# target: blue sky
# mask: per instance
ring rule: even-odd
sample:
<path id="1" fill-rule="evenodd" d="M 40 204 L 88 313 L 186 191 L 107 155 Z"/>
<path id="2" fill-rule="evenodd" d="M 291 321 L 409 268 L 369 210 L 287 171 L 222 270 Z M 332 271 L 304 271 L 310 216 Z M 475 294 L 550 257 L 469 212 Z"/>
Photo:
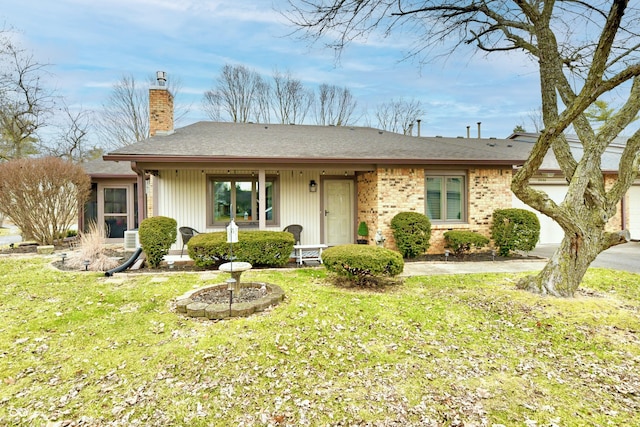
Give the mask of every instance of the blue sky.
<path id="1" fill-rule="evenodd" d="M 477 135 L 477 122 L 482 122 L 482 136 L 503 138 L 510 135 L 515 125 L 522 123 L 529 130 L 533 130 L 529 116 L 539 105 L 538 79 L 535 65 L 522 55 L 493 55 L 486 57 L 461 51 L 444 60 L 439 60 L 423 66 L 401 59 L 410 46 L 400 38 L 369 37 L 367 41 L 351 45 L 342 54 L 340 62 L 336 63 L 333 52 L 319 44 L 313 45 L 289 35 L 294 28 L 274 8 L 287 6 L 283 0 L 113 0 L 106 2 L 90 0 L 24 0 L 5 2 L 0 10 L 0 23 L 19 31 L 16 37 L 22 46 L 33 52 L 37 61 L 50 63 L 52 85 L 71 107 L 98 110 L 106 100 L 113 84 L 125 74 L 130 74 L 142 83 L 157 70 L 166 70 L 169 79 L 178 77 L 182 86 L 179 99 L 193 107 L 180 125 L 207 119 L 199 109 L 203 92 L 212 88 L 222 66 L 226 64 L 242 64 L 270 78 L 274 69 L 288 70 L 310 88 L 322 83 L 349 87 L 358 102 L 359 125 L 375 124 L 374 112 L 379 103 L 402 97 L 421 101 L 426 114 L 422 119 L 422 135 L 463 136 L 470 125 L 472 137 Z"/>

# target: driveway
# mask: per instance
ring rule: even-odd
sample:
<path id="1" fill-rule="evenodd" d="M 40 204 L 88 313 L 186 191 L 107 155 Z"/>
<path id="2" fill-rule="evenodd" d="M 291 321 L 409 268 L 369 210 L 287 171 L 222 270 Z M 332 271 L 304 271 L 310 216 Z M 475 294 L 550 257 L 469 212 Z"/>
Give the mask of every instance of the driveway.
<path id="1" fill-rule="evenodd" d="M 14 243 L 21 242 L 22 238 L 16 226 L 7 223 L 6 227 L 10 230 L 8 235 L 4 235 L 0 236 L 0 246 L 8 245 Z"/>
<path id="2" fill-rule="evenodd" d="M 640 273 L 640 242 L 634 241 L 625 244 L 614 246 L 601 253 L 591 265 L 591 267 L 598 267 L 631 272 L 636 273 Z M 551 256 L 557 248 L 557 245 L 538 245 L 531 254 L 547 258 Z"/>
<path id="3" fill-rule="evenodd" d="M 406 262 L 402 276 L 415 276 L 449 274 L 488 273 L 507 273 L 535 271 L 541 270 L 557 248 L 557 245 L 540 245 L 529 254 L 536 255 L 540 259 L 533 259 L 521 260 L 515 259 L 507 261 L 493 262 L 489 261 L 485 262 Z M 631 272 L 640 274 L 640 265 L 638 261 L 640 253 L 640 242 L 631 242 L 613 247 L 600 254 L 591 266 Z"/>

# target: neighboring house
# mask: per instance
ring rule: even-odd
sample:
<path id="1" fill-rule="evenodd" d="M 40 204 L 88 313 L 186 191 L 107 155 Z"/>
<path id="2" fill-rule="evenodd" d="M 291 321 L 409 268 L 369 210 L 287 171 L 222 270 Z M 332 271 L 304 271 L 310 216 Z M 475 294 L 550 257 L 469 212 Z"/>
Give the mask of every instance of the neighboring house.
<path id="1" fill-rule="evenodd" d="M 616 231 L 622 229 L 628 229 L 633 240 L 640 239 L 640 185 L 633 185 L 618 206 L 616 215 L 611 218 L 607 227 L 609 231 Z M 568 188 L 566 180 L 560 172 L 560 168 L 553 154 L 549 152 L 545 158 L 538 172 L 530 182 L 533 188 L 546 192 L 553 201 L 560 203 L 564 198 Z M 525 204 L 513 195 L 513 207 L 527 209 L 536 213 L 541 223 L 540 244 L 552 244 L 559 243 L 565 234 L 562 229 L 555 221 Z M 601 167 L 605 180 L 605 185 L 612 185 L 617 178 L 619 162 L 627 139 L 619 138 L 610 145 L 602 157 Z M 583 153 L 583 147 L 576 135 L 566 135 L 567 141 L 575 158 L 580 159 Z M 514 133 L 508 139 L 532 145 L 537 141 L 538 133 Z"/>
<path id="2" fill-rule="evenodd" d="M 118 162 L 136 173 L 127 175 L 127 195 L 119 191 L 121 201 L 127 200 L 126 212 L 129 229 L 145 217 L 161 215 L 174 218 L 180 226 L 189 226 L 201 231 L 223 231 L 232 215 L 242 229 L 279 230 L 290 224 L 302 224 L 301 243 L 334 245 L 355 242 L 358 222 L 367 221 L 372 241 L 377 229 L 383 233 L 387 247 L 395 248 L 390 222 L 398 212 L 413 211 L 426 214 L 432 222 L 431 254 L 444 251 L 443 233 L 449 230 L 470 230 L 489 236 L 493 210 L 514 206 L 510 185 L 515 168 L 524 162 L 532 146 L 531 141 L 517 138 L 509 139 L 451 138 L 406 136 L 367 127 L 201 122 L 173 130 L 173 98 L 164 85 L 150 88 L 151 138 L 116 150 L 104 156 L 105 163 Z M 107 220 L 114 216 L 104 193 L 103 200 L 97 199 L 97 218 Z M 112 183 L 96 182 L 98 198 Z M 614 218 L 611 226 L 619 226 L 622 221 Z M 173 249 L 181 249 L 180 235 Z M 144 183 L 149 175 L 151 179 L 150 188 Z M 148 196 L 153 201 L 145 207 Z"/>
<path id="3" fill-rule="evenodd" d="M 92 221 L 101 224 L 106 224 L 107 238 L 123 238 L 125 230 L 137 228 L 138 224 L 137 193 L 138 185 L 138 175 L 132 170 L 130 162 L 107 162 L 101 159 L 84 162 L 82 166 L 91 178 L 91 191 L 89 201 L 85 204 L 84 211 L 80 214 L 79 230 L 86 230 Z"/>

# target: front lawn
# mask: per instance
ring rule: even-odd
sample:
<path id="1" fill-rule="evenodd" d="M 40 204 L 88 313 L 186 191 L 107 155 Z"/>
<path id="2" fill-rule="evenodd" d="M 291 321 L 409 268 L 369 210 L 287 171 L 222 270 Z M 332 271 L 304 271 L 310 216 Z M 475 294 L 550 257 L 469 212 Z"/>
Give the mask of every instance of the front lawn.
<path id="1" fill-rule="evenodd" d="M 583 292 L 575 299 L 544 298 L 513 289 L 517 275 L 495 274 L 412 278 L 386 291 L 337 288 L 327 283 L 323 269 L 249 271 L 242 280 L 274 282 L 284 289 L 286 300 L 268 312 L 241 319 L 217 322 L 189 319 L 171 312 L 172 300 L 194 287 L 223 282 L 227 275 L 188 273 L 169 275 L 119 275 L 107 279 L 100 274 L 55 271 L 39 257 L 0 257 L 0 425 L 49 426 L 242 426 L 432 426 L 451 425 L 524 426 L 637 425 L 640 408 L 640 275 L 590 269 Z"/>

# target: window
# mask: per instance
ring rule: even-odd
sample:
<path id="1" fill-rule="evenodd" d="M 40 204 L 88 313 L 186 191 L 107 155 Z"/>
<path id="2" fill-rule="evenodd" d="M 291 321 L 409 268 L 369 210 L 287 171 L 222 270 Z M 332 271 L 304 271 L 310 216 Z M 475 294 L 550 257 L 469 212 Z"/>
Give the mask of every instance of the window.
<path id="1" fill-rule="evenodd" d="M 466 199 L 465 176 L 459 174 L 446 174 L 432 175 L 428 173 L 425 179 L 426 195 L 425 209 L 427 217 L 432 221 L 455 222 L 461 222 L 466 220 Z"/>
<path id="2" fill-rule="evenodd" d="M 208 181 L 208 224 L 215 226 L 227 225 L 232 215 L 238 225 L 256 225 L 260 219 L 259 183 L 257 177 L 210 177 Z M 276 225 L 276 192 L 277 182 L 276 177 L 266 177 L 265 188 L 265 219 L 267 224 Z"/>

